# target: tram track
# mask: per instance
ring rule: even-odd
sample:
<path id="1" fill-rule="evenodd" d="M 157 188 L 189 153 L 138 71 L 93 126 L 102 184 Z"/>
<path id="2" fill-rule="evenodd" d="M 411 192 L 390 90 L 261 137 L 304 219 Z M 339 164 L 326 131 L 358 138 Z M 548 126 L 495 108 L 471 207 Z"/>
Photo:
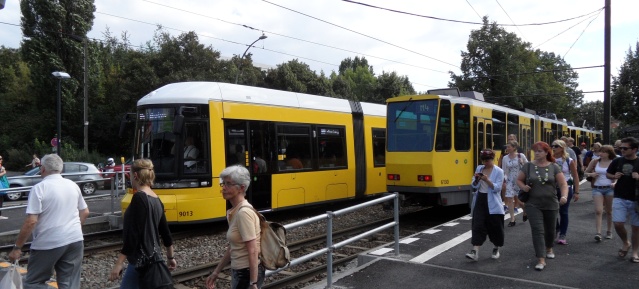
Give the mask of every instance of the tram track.
<path id="1" fill-rule="evenodd" d="M 324 276 L 326 271 L 326 258 L 322 257 L 295 267 L 290 267 L 272 276 L 268 277 L 263 288 L 281 288 L 310 281 L 317 278 L 318 274 Z M 337 250 L 333 254 L 333 266 L 339 266 L 345 264 L 356 258 L 361 253 L 376 247 L 383 243 L 387 243 L 393 240 L 393 235 L 385 233 L 377 233 L 345 247 Z M 213 262 L 176 271 L 171 274 L 176 283 L 185 284 L 195 282 L 199 279 L 205 279 L 218 264 L 219 259 Z M 288 245 L 292 259 L 306 254 L 310 251 L 314 251 L 325 247 L 326 241 L 326 235 L 318 235 L 302 240 L 290 243 Z M 387 218 L 375 221 L 334 232 L 333 235 L 333 242 L 338 242 L 393 221 L 393 218 Z M 225 273 L 229 269 L 227 267 L 218 277 L 218 282 L 229 285 L 231 280 L 230 275 Z M 416 211 L 399 216 L 405 218 L 411 214 L 417 214 L 426 209 Z"/>

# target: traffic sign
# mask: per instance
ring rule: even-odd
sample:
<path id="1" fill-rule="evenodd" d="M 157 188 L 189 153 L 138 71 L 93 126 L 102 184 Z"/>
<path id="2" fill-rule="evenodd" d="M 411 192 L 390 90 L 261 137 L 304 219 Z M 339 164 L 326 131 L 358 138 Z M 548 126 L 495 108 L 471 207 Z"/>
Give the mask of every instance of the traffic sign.
<path id="1" fill-rule="evenodd" d="M 54 137 L 55 138 L 52 138 L 50 143 L 52 147 L 57 147 L 58 139 Z"/>

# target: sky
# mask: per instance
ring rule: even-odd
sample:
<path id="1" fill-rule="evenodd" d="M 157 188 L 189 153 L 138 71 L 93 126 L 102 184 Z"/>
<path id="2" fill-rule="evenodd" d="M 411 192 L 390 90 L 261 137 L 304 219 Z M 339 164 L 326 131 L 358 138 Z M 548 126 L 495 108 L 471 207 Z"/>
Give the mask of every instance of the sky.
<path id="1" fill-rule="evenodd" d="M 417 91 L 446 87 L 450 80 L 449 71 L 460 74 L 461 52 L 465 51 L 470 31 L 479 29 L 480 25 L 449 22 L 404 14 L 339 0 L 186 0 L 176 1 L 154 0 L 95 0 L 96 10 L 93 28 L 87 36 L 94 39 L 103 39 L 106 31 L 116 36 L 127 34 L 131 44 L 139 47 L 151 40 L 158 24 L 174 36 L 190 31 L 197 32 L 201 43 L 212 47 L 226 57 L 242 54 L 250 44 L 264 34 L 267 38 L 259 41 L 249 50 L 255 63 L 273 67 L 296 58 L 307 64 L 318 74 L 322 71 L 327 75 L 336 70 L 344 58 L 365 57 L 376 73 L 393 72 L 407 76 Z M 551 22 L 585 15 L 589 16 L 555 24 L 532 26 L 503 26 L 507 31 L 515 33 L 524 41 L 531 43 L 533 47 L 562 56 L 573 68 L 604 65 L 604 23 L 603 0 L 541 0 L 533 1 L 511 0 L 449 0 L 445 1 L 423 0 L 359 0 L 358 2 L 383 8 L 427 16 L 471 22 L 481 22 L 481 17 L 488 16 L 490 21 L 502 24 L 523 24 Z M 612 4 L 612 28 L 611 73 L 616 76 L 629 50 L 635 50 L 639 37 L 639 17 L 635 16 L 639 8 L 639 0 L 614 0 Z M 6 0 L 5 8 L 0 11 L 0 46 L 18 48 L 21 40 L 19 0 Z M 604 71 L 601 67 L 575 70 L 579 73 L 579 89 L 585 92 L 602 91 L 604 86 Z M 585 93 L 585 101 L 603 101 L 603 93 Z"/>

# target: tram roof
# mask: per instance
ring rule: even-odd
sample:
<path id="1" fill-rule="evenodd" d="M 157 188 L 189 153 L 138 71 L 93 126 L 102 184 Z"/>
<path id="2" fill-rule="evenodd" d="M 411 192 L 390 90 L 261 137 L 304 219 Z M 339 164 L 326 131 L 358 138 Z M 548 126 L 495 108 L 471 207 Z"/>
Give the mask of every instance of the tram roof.
<path id="1" fill-rule="evenodd" d="M 207 104 L 211 101 L 234 102 L 258 104 L 319 110 L 351 113 L 351 107 L 348 100 L 335 98 L 255 87 L 227 83 L 211 82 L 179 82 L 165 85 L 153 91 L 140 99 L 137 104 L 138 106 L 156 104 Z M 384 105 L 368 103 L 361 103 L 364 114 L 369 115 L 386 116 L 386 110 Z"/>

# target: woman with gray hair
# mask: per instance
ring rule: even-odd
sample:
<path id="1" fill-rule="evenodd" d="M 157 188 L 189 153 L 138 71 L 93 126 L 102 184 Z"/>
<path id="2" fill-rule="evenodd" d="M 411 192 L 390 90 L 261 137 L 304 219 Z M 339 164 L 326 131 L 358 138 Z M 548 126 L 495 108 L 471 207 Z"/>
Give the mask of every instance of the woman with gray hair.
<path id="1" fill-rule="evenodd" d="M 253 207 L 246 199 L 246 193 L 251 181 L 249 172 L 243 165 L 233 165 L 223 170 L 220 175 L 220 182 L 223 198 L 231 203 L 232 207 L 227 212 L 227 220 L 230 225 L 226 235 L 229 244 L 224 255 L 216 268 L 208 278 L 206 282 L 209 289 L 215 288 L 215 281 L 222 270 L 230 261 L 231 265 L 231 289 L 238 289 L 246 288 L 251 289 L 261 288 L 264 280 L 265 269 L 259 262 L 260 244 L 260 220 Z"/>

